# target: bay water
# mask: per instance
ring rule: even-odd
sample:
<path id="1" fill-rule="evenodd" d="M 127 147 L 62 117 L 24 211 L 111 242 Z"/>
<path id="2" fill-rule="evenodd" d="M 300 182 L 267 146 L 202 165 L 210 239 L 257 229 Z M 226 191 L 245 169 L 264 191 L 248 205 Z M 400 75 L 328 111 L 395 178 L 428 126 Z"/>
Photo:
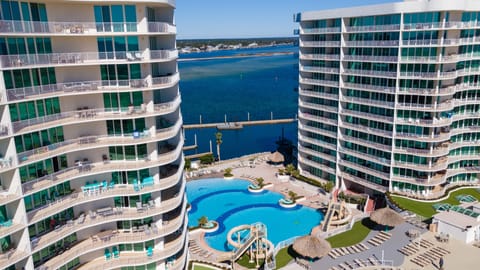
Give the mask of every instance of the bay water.
<path id="1" fill-rule="evenodd" d="M 228 122 L 256 120 L 287 118 L 293 118 L 297 115 L 298 83 L 298 64 L 297 47 L 284 45 L 280 46 L 249 49 L 227 50 L 208 52 L 181 54 L 178 64 L 181 78 L 180 89 L 182 96 L 182 108 L 183 119 L 185 124 L 224 122 L 226 117 Z M 259 152 L 275 151 L 276 146 L 275 142 L 283 135 L 295 144 L 297 140 L 297 123 L 284 124 L 248 126 L 238 130 L 222 130 L 223 140 L 221 147 L 221 158 L 226 159 Z M 210 140 L 216 153 L 215 138 L 216 128 L 185 130 L 185 145 L 193 145 L 196 134 L 198 149 L 186 151 L 186 155 L 210 151 Z M 247 57 L 235 58 L 224 58 L 225 56 L 252 55 Z M 294 52 L 294 54 L 265 55 L 279 52 Z M 200 59 L 212 57 L 220 57 L 216 59 Z"/>

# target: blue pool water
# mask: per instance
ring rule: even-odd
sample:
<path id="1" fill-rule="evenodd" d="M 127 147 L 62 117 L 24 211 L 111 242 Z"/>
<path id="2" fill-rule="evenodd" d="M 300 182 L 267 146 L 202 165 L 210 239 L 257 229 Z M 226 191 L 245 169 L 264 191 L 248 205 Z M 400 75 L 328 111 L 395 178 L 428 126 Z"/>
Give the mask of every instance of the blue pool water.
<path id="1" fill-rule="evenodd" d="M 264 223 L 267 227 L 268 239 L 276 245 L 280 241 L 296 236 L 308 234 L 313 226 L 319 225 L 323 217 L 322 213 L 311 208 L 300 206 L 290 209 L 281 208 L 278 204 L 278 200 L 284 197 L 280 194 L 268 191 L 258 194 L 248 192 L 247 188 L 250 182 L 243 180 L 226 180 L 218 178 L 209 179 L 187 182 L 187 197 L 192 207 L 189 213 L 189 226 L 194 226 L 198 225 L 198 219 L 203 216 L 207 216 L 209 220 L 214 220 L 218 222 L 221 227 L 215 232 L 205 234 L 205 240 L 210 246 L 218 250 L 225 251 L 232 250 L 227 244 L 226 237 L 229 230 L 235 226 L 260 222 Z"/>

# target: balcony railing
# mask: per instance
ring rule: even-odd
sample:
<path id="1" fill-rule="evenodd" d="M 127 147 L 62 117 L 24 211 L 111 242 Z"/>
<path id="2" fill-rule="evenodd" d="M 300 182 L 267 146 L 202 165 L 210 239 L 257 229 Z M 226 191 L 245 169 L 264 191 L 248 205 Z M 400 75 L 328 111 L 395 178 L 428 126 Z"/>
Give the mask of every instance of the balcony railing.
<path id="1" fill-rule="evenodd" d="M 143 132 L 137 137 L 132 134 L 121 136 L 101 135 L 103 136 L 85 136 L 60 142 L 46 146 L 23 152 L 18 154 L 18 164 L 22 165 L 23 163 L 30 162 L 34 162 L 38 160 L 42 160 L 47 158 L 69 152 L 83 150 L 89 148 L 97 148 L 115 145 L 130 144 L 136 144 L 160 141 L 174 137 L 179 131 L 182 125 L 181 118 L 174 126 L 166 128 L 157 129 L 155 134 L 149 134 L 149 132 Z"/>
<path id="2" fill-rule="evenodd" d="M 20 248 L 16 248 L 6 251 L 4 251 L 0 256 L 0 269 L 5 269 L 9 266 L 13 265 L 19 261 L 25 258 L 29 255 L 26 251 L 26 249 Z"/>
<path id="3" fill-rule="evenodd" d="M 164 60 L 173 59 L 178 57 L 178 50 L 155 50 L 147 51 L 138 51 L 106 52 L 86 52 L 64 53 L 27 54 L 11 55 L 0 55 L 0 63 L 2 68 L 22 68 L 36 66 L 44 66 L 57 65 L 61 66 L 76 65 L 93 65 L 113 63 L 124 63 L 139 62 L 151 60 Z"/>
<path id="4" fill-rule="evenodd" d="M 347 32 L 363 32 L 382 31 L 395 31 L 400 30 L 400 24 L 391 24 L 389 25 L 379 25 L 359 26 L 347 26 L 345 27 Z"/>
<path id="5" fill-rule="evenodd" d="M 363 118 L 372 120 L 376 121 L 381 120 L 386 122 L 387 123 L 393 123 L 393 116 L 388 116 L 370 113 L 362 112 L 354 110 L 342 109 L 340 111 L 341 114 L 346 114 L 357 117 L 358 116 L 362 117 Z"/>
<path id="6" fill-rule="evenodd" d="M 337 33 L 341 32 L 341 27 L 326 27 L 324 28 L 302 28 L 301 30 L 301 34 L 310 34 L 327 33 Z"/>
<path id="7" fill-rule="evenodd" d="M 343 179 L 354 182 L 355 183 L 360 183 L 365 186 L 369 187 L 375 190 L 382 192 L 386 192 L 388 189 L 388 187 L 383 186 L 379 184 L 366 180 L 366 179 L 351 175 L 351 174 L 345 172 L 341 172 L 340 175 Z"/>
<path id="8" fill-rule="evenodd" d="M 40 190 L 65 181 L 84 176 L 93 175 L 103 172 L 133 170 L 138 170 L 144 168 L 149 168 L 155 166 L 160 166 L 174 161 L 178 158 L 182 151 L 182 144 L 178 144 L 175 149 L 171 150 L 168 148 L 165 149 L 170 151 L 161 154 L 154 159 L 147 158 L 144 160 L 120 161 L 98 162 L 85 165 L 76 165 L 33 180 L 22 184 L 24 195 L 34 193 Z"/>
<path id="9" fill-rule="evenodd" d="M 299 91 L 300 95 L 307 96 L 317 97 L 320 98 L 324 98 L 332 100 L 338 100 L 339 96 L 338 94 L 328 93 L 319 92 L 315 91 L 308 90 L 300 88 Z"/>
<path id="10" fill-rule="evenodd" d="M 363 61 L 382 62 L 397 62 L 398 58 L 397 56 L 385 56 L 365 55 L 344 55 L 343 58 L 343 60 L 351 61 L 349 60 L 358 61 Z"/>
<path id="11" fill-rule="evenodd" d="M 346 142 L 353 142 L 353 143 L 367 147 L 373 148 L 380 149 L 384 151 L 390 152 L 392 148 L 391 145 L 387 145 L 374 142 L 355 137 L 342 134 L 341 133 L 340 139 Z"/>
<path id="12" fill-rule="evenodd" d="M 122 89 L 126 89 L 130 88 L 134 89 L 143 88 L 159 88 L 163 86 L 169 85 L 179 80 L 179 73 L 174 73 L 176 74 L 165 76 L 141 79 L 119 80 L 109 80 L 87 81 L 76 81 L 52 84 L 18 88 L 10 89 L 6 89 L 8 101 L 24 100 L 24 99 L 41 95 L 55 94 L 57 96 L 62 93 L 66 94 L 73 93 L 88 93 L 92 92 L 115 91 Z"/>
<path id="13" fill-rule="evenodd" d="M 299 121 L 298 123 L 299 129 L 307 131 L 314 133 L 323 135 L 335 138 L 337 137 L 337 132 L 334 132 L 327 130 L 319 128 L 312 127 L 308 125 L 304 124 Z"/>
<path id="14" fill-rule="evenodd" d="M 350 149 L 340 146 L 339 147 L 339 151 L 342 153 L 347 154 L 351 156 L 359 157 L 368 161 L 374 162 L 380 164 L 384 166 L 390 166 L 390 160 L 372 155 Z"/>
<path id="15" fill-rule="evenodd" d="M 344 101 L 356 104 L 358 104 L 356 103 L 363 104 L 376 106 L 390 108 L 394 109 L 395 103 L 393 102 L 378 100 L 364 98 L 348 96 L 342 96 L 342 100 L 340 101 Z"/>
<path id="16" fill-rule="evenodd" d="M 336 155 L 333 156 L 328 154 L 313 150 L 313 149 L 303 146 L 299 145 L 297 150 L 305 154 L 310 155 L 317 157 L 319 157 L 325 160 L 331 161 L 332 162 L 336 162 Z"/>
<path id="17" fill-rule="evenodd" d="M 337 121 L 338 120 L 325 117 L 313 115 L 308 113 L 299 112 L 299 117 L 305 119 L 319 122 L 323 122 L 332 125 L 337 125 Z"/>
<path id="18" fill-rule="evenodd" d="M 29 33 L 34 34 L 72 35 L 87 35 L 98 34 L 107 35 L 111 33 L 133 32 L 138 33 L 176 33 L 176 28 L 174 25 L 164 22 L 147 22 L 147 29 L 141 23 L 133 22 L 109 23 L 75 22 L 56 22 L 24 21 L 0 20 L 0 32 L 5 33 L 19 34 L 24 35 Z"/>
<path id="19" fill-rule="evenodd" d="M 168 233 L 171 233 L 170 230 L 178 227 L 184 219 L 185 209 L 186 203 L 183 194 L 164 201 L 158 206 L 140 212 L 136 209 L 132 208 L 120 208 L 116 210 L 118 214 L 108 215 L 98 215 L 93 218 L 86 214 L 85 218 L 79 218 L 71 223 L 63 225 L 61 227 L 54 230 L 37 238 L 34 238 L 32 242 L 32 252 L 38 251 L 57 241 L 66 237 L 71 234 L 82 230 L 88 228 L 99 225 L 127 219 L 140 219 L 150 217 L 171 211 L 182 205 L 183 200 L 182 213 L 173 221 L 166 222 L 160 227 L 157 226 L 157 233 L 153 232 L 152 233 L 155 238 L 161 237 Z M 85 219 L 80 223 L 81 219 Z"/>
<path id="20" fill-rule="evenodd" d="M 152 235 L 146 237 L 142 237 L 133 233 L 120 233 L 119 231 L 118 236 L 112 237 L 108 240 L 104 241 L 94 241 L 91 239 L 86 239 L 70 248 L 70 249 L 46 262 L 44 265 L 50 269 L 57 269 L 72 260 L 81 256 L 97 250 L 102 250 L 102 257 L 103 255 L 103 249 L 115 245 L 132 242 L 142 242 L 142 239 L 152 239 L 156 238 Z M 151 257 L 147 257 L 146 253 L 142 251 L 141 255 L 137 252 L 135 257 L 131 257 L 131 259 L 136 258 L 136 260 L 146 264 L 150 262 L 165 259 L 177 253 L 185 244 L 186 234 L 187 230 L 186 227 L 187 225 L 185 221 L 183 228 L 181 228 L 182 232 L 175 240 L 164 244 L 163 249 L 155 249 Z M 109 263 L 110 267 L 116 267 L 120 266 L 122 262 L 121 258 L 125 256 L 127 252 L 122 252 L 119 258 L 112 259 Z M 104 258 L 101 259 L 105 262 Z"/>
<path id="21" fill-rule="evenodd" d="M 132 106 L 124 108 L 113 108 L 87 109 L 75 111 L 59 113 L 31 119 L 14 122 L 12 124 L 15 133 L 25 132 L 41 128 L 46 128 L 46 125 L 58 125 L 62 123 L 66 123 L 70 124 L 88 121 L 105 119 L 118 118 L 124 119 L 129 116 L 141 115 L 145 116 L 157 115 L 161 113 L 168 113 L 174 111 L 180 104 L 180 96 L 177 96 L 173 101 L 160 104 L 156 104 L 153 106 L 153 110 L 148 109 L 146 105 L 142 106 Z"/>
<path id="22" fill-rule="evenodd" d="M 385 77 L 396 78 L 397 74 L 397 72 L 382 71 L 374 70 L 354 69 L 344 69 L 344 73 L 347 74 L 357 75 L 376 76 Z"/>
<path id="23" fill-rule="evenodd" d="M 306 142 L 312 144 L 313 144 L 326 148 L 336 151 L 336 146 L 335 144 L 331 144 L 323 140 L 316 139 L 305 136 L 301 134 L 298 134 L 299 141 L 302 142 Z"/>
<path id="24" fill-rule="evenodd" d="M 300 45 L 303 47 L 339 47 L 340 45 L 340 41 L 300 41 Z"/>
<path id="25" fill-rule="evenodd" d="M 338 54 L 309 54 L 301 53 L 299 57 L 300 59 L 313 60 L 332 60 L 336 61 L 340 60 L 340 55 Z"/>
<path id="26" fill-rule="evenodd" d="M 325 111 L 333 113 L 338 113 L 338 108 L 337 106 L 333 107 L 329 105 L 317 104 L 318 103 L 309 102 L 299 99 L 299 106 L 301 107 L 313 109 L 318 110 Z"/>
<path id="27" fill-rule="evenodd" d="M 339 72 L 339 68 L 320 67 L 314 66 L 309 66 L 301 65 L 300 68 L 301 71 L 312 72 L 330 73 L 338 74 Z"/>
<path id="28" fill-rule="evenodd" d="M 336 169 L 334 166 L 333 168 L 321 163 L 308 159 L 305 157 L 301 155 L 299 155 L 298 158 L 299 163 L 301 163 L 305 164 L 314 168 L 318 168 L 319 169 L 327 172 L 334 175 L 336 173 Z"/>
<path id="29" fill-rule="evenodd" d="M 365 132 L 381 136 L 392 137 L 393 135 L 393 133 L 394 132 L 381 129 L 367 127 L 359 124 L 352 124 L 341 120 L 340 127 L 344 127 L 356 130 L 361 132 Z"/>
<path id="30" fill-rule="evenodd" d="M 397 103 L 397 107 L 398 109 L 407 110 L 415 110 L 422 111 L 420 110 L 435 111 L 446 111 L 451 110 L 454 108 L 455 102 L 452 100 L 448 100 L 443 102 L 435 104 L 428 104 L 408 103 Z"/>
<path id="31" fill-rule="evenodd" d="M 384 172 L 376 170 L 358 163 L 355 163 L 342 159 L 341 158 L 340 163 L 343 167 L 344 166 L 359 170 L 366 174 L 372 175 L 383 179 L 388 180 L 389 178 L 389 173 Z"/>
<path id="32" fill-rule="evenodd" d="M 356 47 L 377 47 L 375 46 L 383 47 L 387 47 L 391 46 L 395 47 L 399 45 L 399 41 L 397 40 L 366 40 L 362 41 L 345 41 L 345 45 L 347 46 Z"/>
<path id="33" fill-rule="evenodd" d="M 397 89 L 393 86 L 385 86 L 368 84 L 364 84 L 354 83 L 344 82 L 343 84 L 344 88 L 350 88 L 366 90 L 373 90 L 386 93 L 395 93 L 395 89 Z"/>
<path id="34" fill-rule="evenodd" d="M 300 78 L 300 83 L 309 84 L 318 84 L 330 86 L 334 87 L 338 87 L 339 86 L 339 82 L 337 81 L 326 80 L 307 78 Z"/>

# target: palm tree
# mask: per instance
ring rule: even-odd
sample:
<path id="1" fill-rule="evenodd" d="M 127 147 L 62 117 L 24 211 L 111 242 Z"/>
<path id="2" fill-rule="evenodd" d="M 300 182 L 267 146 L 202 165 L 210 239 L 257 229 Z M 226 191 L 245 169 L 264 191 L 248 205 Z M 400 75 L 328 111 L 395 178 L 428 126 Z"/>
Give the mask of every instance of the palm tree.
<path id="1" fill-rule="evenodd" d="M 219 162 L 220 160 L 220 143 L 221 145 L 223 141 L 222 140 L 222 133 L 220 132 L 216 132 L 218 133 L 215 133 L 217 149 L 217 155 Z"/>
<path id="2" fill-rule="evenodd" d="M 208 222 L 208 218 L 205 216 L 203 216 L 199 218 L 198 221 L 199 227 L 201 227 L 205 226 Z"/>
<path id="3" fill-rule="evenodd" d="M 293 191 L 289 191 L 288 194 L 289 197 L 292 202 L 295 202 L 297 197 L 297 193 L 296 193 Z"/>
<path id="4" fill-rule="evenodd" d="M 255 179 L 257 183 L 257 184 L 261 189 L 264 185 L 264 179 L 261 177 Z"/>

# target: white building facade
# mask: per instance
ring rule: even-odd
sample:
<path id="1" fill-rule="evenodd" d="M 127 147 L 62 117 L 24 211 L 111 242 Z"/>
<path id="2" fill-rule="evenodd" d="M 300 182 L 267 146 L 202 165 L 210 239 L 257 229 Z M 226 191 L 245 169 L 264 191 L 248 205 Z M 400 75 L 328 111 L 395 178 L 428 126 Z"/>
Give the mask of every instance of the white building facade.
<path id="1" fill-rule="evenodd" d="M 480 169 L 480 87 L 478 81 L 480 69 L 480 2 L 469 0 L 450 1 L 446 0 L 419 0 L 388 4 L 331 10 L 304 12 L 296 15 L 295 19 L 299 24 L 299 100 L 298 163 L 301 173 L 312 178 L 334 182 L 337 187 L 351 189 L 372 194 L 390 191 L 421 198 L 441 196 L 448 187 L 466 184 L 478 184 Z"/>
<path id="2" fill-rule="evenodd" d="M 1 0 L 0 8 L 0 269 L 185 269 L 187 246 L 185 183 L 183 179 L 183 144 L 176 43 L 176 28 L 174 22 L 175 0 L 137 1 L 71 1 L 53 0 L 26 2 Z"/>

